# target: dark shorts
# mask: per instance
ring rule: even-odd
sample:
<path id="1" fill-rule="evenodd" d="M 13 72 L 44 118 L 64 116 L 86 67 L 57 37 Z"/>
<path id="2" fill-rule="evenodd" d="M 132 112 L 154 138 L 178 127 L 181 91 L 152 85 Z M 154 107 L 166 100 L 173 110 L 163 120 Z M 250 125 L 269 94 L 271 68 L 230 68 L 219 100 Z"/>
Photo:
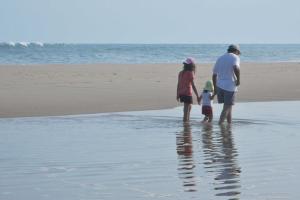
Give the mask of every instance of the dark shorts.
<path id="1" fill-rule="evenodd" d="M 180 102 L 185 103 L 193 104 L 191 103 L 193 103 L 193 99 L 192 96 L 190 96 L 180 95 L 179 98 L 180 98 Z"/>
<path id="2" fill-rule="evenodd" d="M 230 91 L 225 90 L 218 87 L 217 90 L 218 103 L 224 103 L 226 105 L 234 105 L 235 100 L 235 96 L 236 92 Z"/>
<path id="3" fill-rule="evenodd" d="M 202 106 L 202 114 L 206 116 L 211 116 L 213 112 L 212 109 L 212 107 L 210 106 Z"/>

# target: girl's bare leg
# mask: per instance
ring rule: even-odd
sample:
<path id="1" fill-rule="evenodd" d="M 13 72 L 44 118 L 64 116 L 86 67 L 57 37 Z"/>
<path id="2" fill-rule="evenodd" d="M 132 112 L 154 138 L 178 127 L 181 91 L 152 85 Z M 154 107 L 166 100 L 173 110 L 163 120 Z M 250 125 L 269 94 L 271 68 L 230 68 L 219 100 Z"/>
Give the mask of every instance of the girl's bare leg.
<path id="1" fill-rule="evenodd" d="M 189 121 L 189 117 L 190 107 L 189 109 L 190 105 L 189 103 L 184 103 L 184 108 L 183 113 L 184 111 L 183 121 L 185 122 Z"/>
<path id="2" fill-rule="evenodd" d="M 188 107 L 188 122 L 190 119 L 190 114 L 192 106 L 192 104 L 189 104 Z"/>

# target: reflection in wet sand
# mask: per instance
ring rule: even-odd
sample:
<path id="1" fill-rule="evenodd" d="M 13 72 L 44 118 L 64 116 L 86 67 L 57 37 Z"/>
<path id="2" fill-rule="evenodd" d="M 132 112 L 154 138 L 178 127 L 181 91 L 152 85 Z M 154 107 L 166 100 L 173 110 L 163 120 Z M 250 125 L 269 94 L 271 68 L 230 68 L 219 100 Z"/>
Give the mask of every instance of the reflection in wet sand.
<path id="1" fill-rule="evenodd" d="M 193 192 L 200 190 L 197 186 L 197 182 L 196 180 L 200 178 L 196 171 L 196 167 L 199 169 L 205 168 L 207 177 L 213 177 L 208 184 L 211 184 L 215 196 L 231 199 L 239 199 L 241 185 L 240 184 L 240 175 L 241 171 L 237 161 L 238 153 L 234 145 L 233 136 L 231 126 L 227 125 L 217 126 L 219 125 L 203 124 L 200 132 L 203 137 L 198 139 L 203 145 L 198 150 L 196 145 L 193 149 L 193 136 L 192 127 L 198 128 L 195 124 L 183 123 L 183 130 L 178 133 L 176 137 L 176 143 L 178 159 L 178 170 L 179 176 L 183 181 L 183 185 L 184 191 Z M 196 161 L 196 159 L 200 154 L 200 157 L 203 151 L 203 162 Z"/>
<path id="2" fill-rule="evenodd" d="M 230 197 L 228 199 L 239 199 L 240 190 L 240 176 L 241 170 L 237 163 L 237 158 L 238 154 L 237 150 L 234 146 L 231 127 L 230 125 L 221 125 L 219 130 L 213 129 L 213 126 L 209 124 L 204 124 L 202 131 L 203 132 L 202 137 L 204 157 L 205 162 L 204 163 L 206 169 L 209 174 L 213 174 L 214 178 L 213 182 L 214 186 L 214 190 L 216 190 L 216 196 Z"/>
<path id="3" fill-rule="evenodd" d="M 10 200 L 23 199 L 36 200 L 63 199 L 80 200 L 84 199 L 119 200 L 159 199 L 166 200 L 223 200 L 236 199 L 249 200 L 284 199 L 299 200 L 300 196 L 299 188 L 300 182 L 300 163 L 298 152 L 300 152 L 300 120 L 299 115 L 300 101 L 295 102 L 273 102 L 236 104 L 235 109 L 235 119 L 231 127 L 220 127 L 216 121 L 211 125 L 207 124 L 200 124 L 199 107 L 195 107 L 190 124 L 182 125 L 182 108 L 167 110 L 78 116 L 44 117 L 12 119 L 0 119 L 0 200 Z M 285 112 L 278 113 L 278 108 L 284 108 Z"/>
<path id="4" fill-rule="evenodd" d="M 196 184 L 194 171 L 195 165 L 193 157 L 193 149 L 192 140 L 191 125 L 188 123 L 184 123 L 183 126 L 183 131 L 177 134 L 176 141 L 178 158 L 179 162 L 178 170 L 180 178 L 184 181 L 183 182 L 184 190 L 188 192 L 193 192 L 197 191 L 196 188 Z"/>

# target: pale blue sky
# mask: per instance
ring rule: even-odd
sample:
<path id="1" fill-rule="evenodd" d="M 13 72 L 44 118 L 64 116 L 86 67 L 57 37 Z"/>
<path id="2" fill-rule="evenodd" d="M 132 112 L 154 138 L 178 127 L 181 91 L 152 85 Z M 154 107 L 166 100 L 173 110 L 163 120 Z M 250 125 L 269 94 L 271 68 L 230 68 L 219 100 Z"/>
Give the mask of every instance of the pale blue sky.
<path id="1" fill-rule="evenodd" d="M 81 43 L 300 43 L 300 0 L 294 0 L 0 0 L 1 9 L 0 16 L 0 41 L 29 41 L 52 42 Z"/>

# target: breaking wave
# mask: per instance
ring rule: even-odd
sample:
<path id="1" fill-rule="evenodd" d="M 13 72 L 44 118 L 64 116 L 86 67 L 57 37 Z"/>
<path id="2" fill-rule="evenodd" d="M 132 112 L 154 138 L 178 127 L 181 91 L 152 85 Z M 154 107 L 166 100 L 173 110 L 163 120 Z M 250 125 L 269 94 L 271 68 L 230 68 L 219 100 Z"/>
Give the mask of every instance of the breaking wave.
<path id="1" fill-rule="evenodd" d="M 39 47 L 43 47 L 44 45 L 44 43 L 40 42 L 1 42 L 0 45 L 0 47 L 22 47 L 24 48 L 32 46 Z"/>

